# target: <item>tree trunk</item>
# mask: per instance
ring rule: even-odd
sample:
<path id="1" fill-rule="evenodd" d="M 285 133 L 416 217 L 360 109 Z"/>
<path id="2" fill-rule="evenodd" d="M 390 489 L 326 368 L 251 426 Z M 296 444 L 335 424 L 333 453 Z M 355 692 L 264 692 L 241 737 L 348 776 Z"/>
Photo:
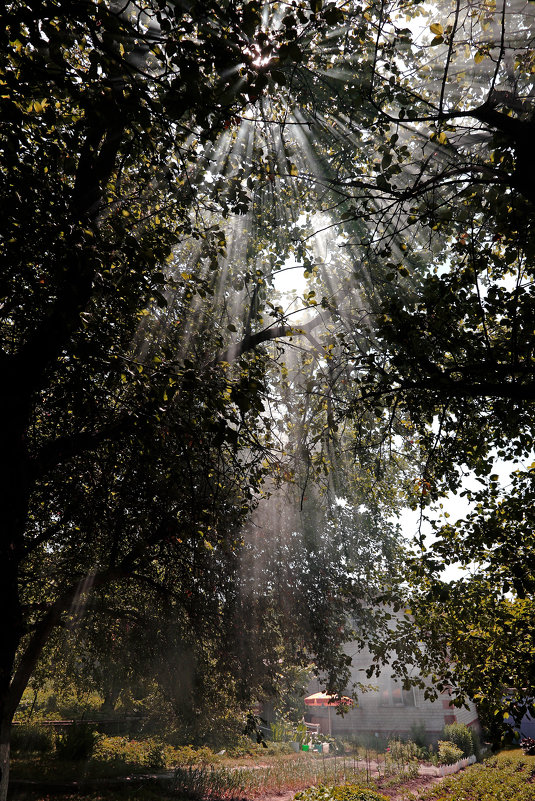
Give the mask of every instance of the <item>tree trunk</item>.
<path id="1" fill-rule="evenodd" d="M 10 753 L 11 715 L 8 720 L 2 720 L 0 723 L 0 801 L 6 801 L 9 779 Z"/>
<path id="2" fill-rule="evenodd" d="M 27 455 L 21 420 L 24 411 L 16 408 L 17 399 L 14 394 L 4 399 L 0 412 L 3 428 L 0 439 L 0 506 L 2 513 L 0 540 L 0 801 L 6 798 L 9 775 L 9 762 L 11 722 L 16 706 L 13 700 L 11 683 L 16 656 L 23 634 L 23 620 L 19 590 L 19 572 L 23 549 L 23 542 L 28 510 L 28 488 Z"/>
<path id="3" fill-rule="evenodd" d="M 11 723 L 16 706 L 12 693 L 11 682 L 14 668 L 15 658 L 22 635 L 22 622 L 20 604 L 18 592 L 18 563 L 9 536 L 0 549 L 0 607 L 1 611 L 0 624 L 0 801 L 5 801 L 6 797 L 9 778 L 10 741 Z"/>

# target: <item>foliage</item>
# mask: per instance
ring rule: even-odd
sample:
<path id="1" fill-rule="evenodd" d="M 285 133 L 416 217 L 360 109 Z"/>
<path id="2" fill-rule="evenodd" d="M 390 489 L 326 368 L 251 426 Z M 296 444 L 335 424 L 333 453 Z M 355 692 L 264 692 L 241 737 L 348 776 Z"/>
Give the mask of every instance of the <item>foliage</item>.
<path id="1" fill-rule="evenodd" d="M 316 787 L 312 787 L 307 790 L 297 793 L 295 797 L 298 801 L 386 801 L 386 797 L 373 790 L 352 784 L 343 784 L 336 786 L 326 786 L 320 785 Z"/>
<path id="2" fill-rule="evenodd" d="M 421 753 L 422 749 L 411 740 L 403 741 L 396 739 L 394 740 L 389 740 L 388 744 L 389 754 L 390 758 L 396 762 L 403 763 L 408 763 L 421 758 Z"/>
<path id="3" fill-rule="evenodd" d="M 390 660 L 408 682 L 414 665 L 460 690 L 454 701 L 475 697 L 487 718 L 501 725 L 504 687 L 533 688 L 533 471 L 524 466 L 504 491 L 492 469 L 493 459 L 529 459 L 533 440 L 533 14 L 516 9 L 390 3 L 297 3 L 267 24 L 258 2 L 169 4 L 148 2 L 141 11 L 109 1 L 78 7 L 66 2 L 9 2 L 2 31 L 2 125 L 3 292 L 0 325 L 2 375 L 10 391 L 1 399 L 4 528 L 0 557 L 1 642 L 0 700 L 9 721 L 41 654 L 113 707 L 126 688 L 158 697 L 186 741 L 199 742 L 215 731 L 236 732 L 240 714 L 258 696 L 282 696 L 312 658 L 329 691 L 343 688 L 349 670 L 343 642 L 351 638 L 373 651 L 377 666 Z M 484 483 L 466 520 L 438 527 L 431 546 L 422 540 L 403 582 L 398 534 L 388 521 L 405 497 L 422 510 L 459 486 L 468 470 Z M 296 518 L 276 526 L 277 541 L 265 547 L 258 518 L 242 526 L 263 493 L 266 473 L 292 485 Z M 293 258 L 310 282 L 302 300 L 318 316 L 297 329 L 273 293 L 273 277 Z M 336 223 L 340 238 L 320 260 L 313 233 Z M 453 561 L 475 570 L 465 579 L 447 584 L 441 573 Z M 392 633 L 390 605 L 408 611 Z M 522 698 L 515 697 L 505 714 L 522 713 Z M 134 677 L 142 672 L 155 677 L 142 688 Z M 421 17 L 424 30 L 414 34 L 414 18 Z M 409 581 L 411 603 L 399 597 Z"/>
<path id="4" fill-rule="evenodd" d="M 77 761 L 88 760 L 93 754 L 99 736 L 93 727 L 87 724 L 78 723 L 69 726 L 65 732 L 57 737 L 56 744 L 56 755 L 58 759 L 69 761 Z"/>
<path id="5" fill-rule="evenodd" d="M 160 741 L 155 740 L 151 745 L 146 756 L 146 766 L 151 769 L 156 770 L 161 770 L 166 767 L 166 750 L 164 744 Z"/>
<path id="6" fill-rule="evenodd" d="M 33 752 L 46 753 L 53 750 L 55 742 L 54 732 L 52 728 L 43 726 L 36 723 L 22 723 L 13 727 L 11 742 L 11 746 L 14 752 L 19 752 L 28 753 Z"/>
<path id="7" fill-rule="evenodd" d="M 528 737 L 524 737 L 520 742 L 520 746 L 524 754 L 529 755 L 535 756 L 535 739 Z"/>
<path id="8" fill-rule="evenodd" d="M 463 751 L 451 741 L 446 741 L 438 740 L 438 763 L 444 765 L 453 765 L 463 757 Z"/>
<path id="9" fill-rule="evenodd" d="M 254 115 L 263 118 L 268 107 L 282 121 L 286 99 L 307 96 L 311 67 L 327 68 L 318 44 L 334 30 L 339 42 L 344 14 L 335 4 L 302 4 L 274 23 L 268 36 L 258 2 L 191 4 L 184 9 L 151 1 L 142 7 L 92 1 L 79 8 L 63 2 L 13 2 L 3 11 L 1 160 L 3 293 L 0 321 L 3 378 L 13 391 L 2 400 L 2 488 L 8 510 L 0 555 L 1 631 L 0 696 L 4 741 L 10 720 L 42 654 L 45 662 L 40 682 L 59 656 L 65 673 L 86 689 L 100 692 L 105 708 L 113 709 L 128 685 L 139 697 L 155 687 L 140 687 L 136 675 L 152 667 L 163 702 L 180 720 L 184 739 L 197 742 L 224 727 L 231 728 L 256 695 L 278 689 L 280 672 L 266 650 L 300 669 L 310 662 L 305 631 L 283 634 L 284 612 L 271 592 L 268 615 L 262 612 L 263 599 L 256 594 L 241 621 L 243 596 L 237 587 L 243 522 L 257 503 L 266 472 L 276 464 L 281 478 L 287 474 L 268 404 L 271 357 L 261 345 L 293 331 L 267 294 L 273 275 L 296 250 L 274 216 L 273 193 L 295 177 L 296 165 L 287 157 L 281 165 Z M 319 662 L 333 684 L 343 674 L 342 635 L 333 622 L 325 639 L 315 609 L 309 615 Z M 251 242 L 241 236 L 241 218 L 247 214 L 256 235 Z M 256 138 L 251 149 L 236 128 L 242 124 Z M 272 621 L 250 646 L 261 616 Z M 324 102 L 329 93 L 322 79 L 317 81 Z M 7 783 L 7 764 L 2 765 L 2 791 Z M 211 718 L 202 700 L 209 698 L 214 708 Z M 265 325 L 264 313 L 283 327 Z M 302 585 L 310 593 L 310 575 Z M 147 649 L 148 630 L 155 634 Z"/>
<path id="10" fill-rule="evenodd" d="M 427 6 L 401 3 L 373 7 L 378 34 L 370 64 L 372 75 L 365 97 L 377 109 L 380 158 L 364 139 L 372 156 L 357 153 L 353 135 L 343 136 L 333 159 L 326 158 L 327 183 L 338 196 L 345 255 L 335 257 L 327 270 L 319 269 L 315 289 L 332 317 L 331 370 L 340 378 L 328 387 L 335 409 L 330 418 L 338 429 L 351 420 L 354 453 L 378 475 L 388 469 L 392 453 L 412 459 L 419 471 L 412 484 L 411 505 L 424 517 L 432 503 L 433 541 L 425 541 L 421 524 L 415 542 L 419 557 L 411 561 L 409 601 L 390 594 L 396 608 L 412 611 L 389 642 L 373 642 L 377 664 L 393 660 L 400 675 L 409 681 L 413 665 L 439 680 L 437 687 L 457 686 L 456 700 L 476 699 L 496 741 L 504 731 L 503 712 L 517 720 L 525 708 L 519 696 L 503 710 L 504 688 L 533 688 L 533 493 L 535 473 L 531 468 L 533 433 L 533 180 L 525 146 L 533 136 L 533 9 L 528 3 L 517 7 L 510 16 L 483 3 L 469 10 L 456 3 Z M 460 490 L 471 502 L 471 511 L 455 524 L 443 521 L 440 503 L 446 495 Z M 518 468 L 504 488 L 493 465 L 499 458 Z M 453 564 L 465 570 L 465 578 L 445 582 L 443 572 Z M 413 34 L 414 18 L 419 16 L 425 43 Z M 348 113 L 347 129 L 360 131 L 355 114 Z M 464 487 L 467 475 L 482 485 L 478 491 Z M 330 194 L 322 208 L 334 205 Z"/>
<path id="11" fill-rule="evenodd" d="M 190 747 L 176 748 L 164 743 L 159 738 L 148 738 L 141 740 L 136 740 L 125 737 L 111 737 L 100 735 L 93 750 L 92 758 L 97 762 L 107 763 L 111 766 L 128 765 L 132 767 L 148 767 L 152 769 L 168 768 L 177 765 L 205 764 L 217 761 L 217 757 L 210 749 L 206 748 L 197 750 Z"/>
<path id="12" fill-rule="evenodd" d="M 532 779 L 534 765 L 530 757 L 525 757 L 519 752 L 503 752 L 496 757 L 487 760 L 483 763 L 474 765 L 466 769 L 456 776 L 447 777 L 436 786 L 426 791 L 422 797 L 427 800 L 433 799 L 440 801 L 484 801 L 491 798 L 502 799 L 504 801 L 532 801 L 535 797 L 535 790 Z"/>
<path id="13" fill-rule="evenodd" d="M 464 757 L 468 757 L 475 753 L 474 749 L 474 745 L 472 732 L 466 725 L 458 723 L 453 723 L 445 726 L 442 733 L 442 739 L 453 743 L 461 750 Z"/>
<path id="14" fill-rule="evenodd" d="M 241 797 L 245 794 L 246 784 L 241 771 L 222 768 L 208 770 L 200 768 L 179 768 L 175 770 L 173 786 L 176 793 L 183 797 L 195 799 L 207 798 L 222 799 L 232 799 Z"/>
<path id="15" fill-rule="evenodd" d="M 414 743 L 422 749 L 427 747 L 428 743 L 428 737 L 426 733 L 425 724 L 421 723 L 415 723 L 411 725 L 411 738 Z"/>
<path id="16" fill-rule="evenodd" d="M 2 704 L 2 793 L 7 781 L 5 741 L 7 725 L 54 626 L 80 618 L 89 593 L 125 580 L 162 587 L 175 559 L 194 587 L 203 562 L 224 563 L 224 540 L 232 553 L 237 525 L 247 510 L 262 472 L 239 453 L 241 416 L 231 423 L 224 410 L 230 388 L 223 369 L 214 367 L 215 342 L 208 362 L 177 328 L 192 303 L 191 283 L 176 270 L 162 271 L 179 241 L 201 239 L 215 262 L 225 246 L 217 226 L 195 222 L 187 177 L 198 157 L 191 130 L 205 140 L 224 128 L 225 119 L 250 101 L 246 93 L 259 74 L 243 63 L 248 79 L 236 90 L 227 68 L 241 58 L 258 21 L 254 3 L 226 10 L 197 4 L 175 16 L 154 2 L 141 11 L 112 2 L 92 2 L 77 10 L 70 4 L 12 2 L 3 10 L 1 198 L 5 225 L 2 242 L 3 301 L 1 319 L 2 370 L 15 392 L 2 408 L 3 444 L 2 490 L 10 500 L 11 515 L 5 518 L 0 583 L 2 598 L 0 700 Z M 199 364 L 204 363 L 203 381 L 214 379 L 211 397 L 202 397 Z M 238 384 L 244 400 L 255 367 Z M 178 296 L 171 310 L 163 293 L 174 288 Z M 167 317 L 167 333 L 159 337 L 157 321 Z M 100 595 L 100 610 L 115 602 Z"/>
<path id="17" fill-rule="evenodd" d="M 270 724 L 271 734 L 272 740 L 276 742 L 285 742 L 298 740 L 301 735 L 302 737 L 302 729 L 298 732 L 297 727 L 284 720 L 279 720 Z"/>

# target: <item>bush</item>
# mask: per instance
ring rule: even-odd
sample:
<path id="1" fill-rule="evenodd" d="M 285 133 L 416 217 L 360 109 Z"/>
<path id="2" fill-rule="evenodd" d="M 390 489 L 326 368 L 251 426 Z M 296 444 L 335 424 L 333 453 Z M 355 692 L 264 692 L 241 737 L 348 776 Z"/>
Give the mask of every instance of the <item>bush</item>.
<path id="1" fill-rule="evenodd" d="M 475 753 L 474 742 L 471 730 L 466 725 L 458 723 L 454 723 L 445 726 L 443 732 L 443 740 L 453 743 L 461 750 L 464 757 L 467 757 Z"/>
<path id="2" fill-rule="evenodd" d="M 269 740 L 266 744 L 266 750 L 261 746 L 256 745 L 256 749 L 254 753 L 257 755 L 263 753 L 269 755 L 291 754 L 295 752 L 294 751 L 290 743 L 291 742 L 269 742 Z"/>
<path id="3" fill-rule="evenodd" d="M 413 723 L 411 727 L 411 740 L 418 746 L 423 749 L 427 748 L 429 742 L 429 738 L 426 732 L 425 725 L 422 723 Z"/>
<path id="4" fill-rule="evenodd" d="M 524 754 L 529 755 L 535 755 L 535 739 L 529 737 L 525 737 L 520 742 L 520 746 Z"/>
<path id="5" fill-rule="evenodd" d="M 444 765 L 449 765 L 454 764 L 458 761 L 463 758 L 463 751 L 450 741 L 438 741 L 438 763 Z"/>
<path id="6" fill-rule="evenodd" d="M 390 757 L 396 762 L 405 763 L 420 759 L 422 751 L 420 747 L 410 740 L 403 742 L 399 740 L 390 740 L 388 743 Z"/>
<path id="7" fill-rule="evenodd" d="M 146 759 L 149 746 L 141 741 L 131 740 L 125 736 L 111 736 L 101 735 L 98 740 L 93 751 L 93 758 L 98 761 L 116 765 L 141 765 L 146 763 Z"/>
<path id="8" fill-rule="evenodd" d="M 161 770 L 166 768 L 166 749 L 163 743 L 155 740 L 149 744 L 149 748 L 146 757 L 145 763 L 147 767 L 156 770 Z"/>
<path id="9" fill-rule="evenodd" d="M 294 797 L 295 801 L 388 801 L 387 797 L 375 791 L 352 784 L 345 784 L 337 786 L 324 786 L 320 785 L 297 793 Z"/>
<path id="10" fill-rule="evenodd" d="M 254 742 L 251 738 L 246 735 L 241 735 L 235 742 L 228 746 L 226 750 L 228 755 L 233 758 L 237 758 L 249 756 L 252 756 L 258 753 L 258 744 Z"/>
<path id="11" fill-rule="evenodd" d="M 190 746 L 183 746 L 172 750 L 172 760 L 175 765 L 209 765 L 217 762 L 219 758 L 217 754 L 212 751 L 209 747 L 205 746 L 197 748 Z"/>
<path id="12" fill-rule="evenodd" d="M 145 740 L 137 740 L 126 737 L 118 737 L 100 736 L 93 752 L 93 758 L 98 761 L 118 765 L 127 765 L 140 768 L 146 767 L 157 770 L 172 766 L 206 765 L 216 762 L 218 758 L 209 748 L 203 747 L 196 749 L 191 746 L 185 746 L 177 748 L 167 745 L 157 738 L 149 738 Z"/>
<path id="13" fill-rule="evenodd" d="M 17 724 L 12 727 L 11 742 L 11 748 L 13 752 L 18 752 L 29 753 L 33 752 L 46 753 L 51 751 L 54 747 L 55 738 L 53 730 L 49 727 L 40 726 L 39 724 Z"/>
<path id="14" fill-rule="evenodd" d="M 94 748 L 99 736 L 88 724 L 74 724 L 69 726 L 66 732 L 57 739 L 56 746 L 56 753 L 59 758 L 68 761 L 75 761 L 88 759 L 92 756 Z"/>

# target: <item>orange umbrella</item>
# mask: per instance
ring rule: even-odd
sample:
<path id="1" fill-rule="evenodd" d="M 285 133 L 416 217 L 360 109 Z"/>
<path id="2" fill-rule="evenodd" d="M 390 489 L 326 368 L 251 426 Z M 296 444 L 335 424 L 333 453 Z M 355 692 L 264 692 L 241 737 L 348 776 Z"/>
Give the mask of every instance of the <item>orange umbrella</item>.
<path id="1" fill-rule="evenodd" d="M 332 735 L 331 712 L 331 707 L 342 704 L 350 706 L 353 706 L 353 700 L 345 695 L 340 698 L 323 692 L 318 692 L 304 698 L 304 701 L 307 706 L 328 707 L 328 719 L 329 735 Z"/>
<path id="2" fill-rule="evenodd" d="M 342 703 L 342 704 L 352 706 L 353 704 L 353 700 L 345 695 L 340 698 L 335 697 L 337 696 L 330 695 L 324 692 L 317 692 L 309 696 L 305 697 L 304 701 L 307 706 L 337 706 Z"/>

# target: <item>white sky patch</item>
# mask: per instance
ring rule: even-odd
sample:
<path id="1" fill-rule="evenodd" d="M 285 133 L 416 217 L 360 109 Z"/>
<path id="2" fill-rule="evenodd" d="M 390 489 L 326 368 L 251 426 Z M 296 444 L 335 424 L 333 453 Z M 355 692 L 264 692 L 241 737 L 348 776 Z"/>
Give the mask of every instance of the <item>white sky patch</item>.
<path id="1" fill-rule="evenodd" d="M 424 518 L 428 517 L 438 523 L 446 524 L 446 522 L 454 523 L 465 518 L 468 513 L 473 511 L 475 504 L 466 497 L 456 493 L 441 499 L 439 506 L 426 509 L 423 516 L 420 510 L 404 509 L 397 519 L 405 539 L 410 540 L 422 534 L 427 548 L 432 544 L 434 537 L 430 522 Z M 506 491 L 512 479 L 512 474 L 519 469 L 524 469 L 528 466 L 522 462 L 503 461 L 497 458 L 493 465 L 492 473 L 499 475 L 499 484 L 502 491 Z M 455 565 L 450 565 L 441 573 L 441 578 L 446 581 L 453 581 L 465 576 L 470 571 L 469 567 L 462 569 Z M 468 490 L 475 492 L 482 489 L 483 485 L 473 473 L 464 478 L 461 492 Z M 527 463 L 534 460 L 528 458 Z"/>
<path id="2" fill-rule="evenodd" d="M 308 289 L 308 281 L 304 276 L 304 271 L 303 266 L 296 261 L 294 257 L 287 259 L 283 268 L 274 275 L 274 286 L 276 291 L 284 295 L 289 299 L 294 295 L 301 296 Z"/>

